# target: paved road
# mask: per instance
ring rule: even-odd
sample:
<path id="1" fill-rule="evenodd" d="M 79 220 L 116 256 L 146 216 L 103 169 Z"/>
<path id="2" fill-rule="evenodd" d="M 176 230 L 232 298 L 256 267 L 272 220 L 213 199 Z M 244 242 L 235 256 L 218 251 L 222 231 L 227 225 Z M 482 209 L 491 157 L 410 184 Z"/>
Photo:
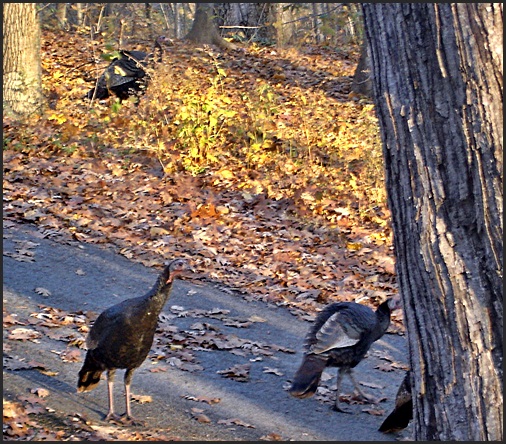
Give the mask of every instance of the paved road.
<path id="1" fill-rule="evenodd" d="M 409 429 L 395 436 L 380 434 L 377 429 L 384 417 L 361 412 L 364 406 L 350 405 L 355 414 L 347 415 L 330 410 L 330 405 L 315 398 L 300 400 L 290 397 L 284 389 L 300 364 L 302 343 L 310 323 L 298 319 L 283 308 L 245 300 L 242 296 L 211 285 L 198 285 L 185 281 L 177 281 L 162 314 L 166 316 L 167 323 L 184 332 L 197 322 L 205 323 L 230 338 L 234 335 L 261 345 L 271 353 L 251 353 L 251 347 L 244 347 L 244 356 L 225 350 L 193 350 L 202 369 L 192 372 L 172 367 L 166 372 L 149 372 L 153 365 L 149 359 L 134 374 L 132 392 L 138 395 L 150 395 L 153 401 L 142 405 L 134 403 L 132 407 L 134 416 L 147 420 L 149 426 L 155 428 L 171 428 L 173 435 L 185 440 L 243 440 L 258 441 L 261 437 L 274 433 L 286 440 L 307 441 L 390 441 L 410 437 Z M 3 289 L 4 310 L 26 318 L 32 313 L 41 311 L 38 303 L 70 312 L 82 310 L 99 312 L 120 300 L 144 294 L 155 282 L 159 270 L 149 269 L 99 246 L 78 243 L 68 244 L 42 235 L 35 226 L 16 224 L 4 226 Z M 66 344 L 49 336 L 40 337 L 39 342 L 7 340 L 12 349 L 6 352 L 9 362 L 35 360 L 58 374 L 47 376 L 35 369 L 13 370 L 4 367 L 4 396 L 11 399 L 36 387 L 46 387 L 50 393 L 45 403 L 60 415 L 77 412 L 99 424 L 107 410 L 106 384 L 102 383 L 93 392 L 76 394 L 76 379 L 82 362 L 64 362 L 56 352 L 66 349 Z M 399 362 L 407 362 L 405 337 L 388 334 L 373 345 L 368 357 L 356 369 L 357 378 L 368 386 L 364 389 L 374 395 L 388 398 L 378 406 L 388 412 L 392 409 L 396 391 L 403 376 L 401 371 L 384 372 L 374 368 L 380 362 L 380 355 L 387 354 Z M 216 373 L 237 364 L 250 364 L 250 379 L 246 382 L 239 382 Z M 20 241 L 32 241 L 33 261 L 20 261 L 11 256 L 24 244 Z M 254 322 L 245 328 L 224 325 L 231 319 L 248 319 L 253 316 L 262 318 L 266 322 Z M 228 311 L 226 316 L 195 318 L 192 314 L 197 309 L 211 311 L 215 308 Z M 122 372 L 118 374 L 116 388 L 118 413 L 123 411 Z M 209 419 L 210 423 L 199 423 L 192 415 L 191 408 L 200 408 Z M 220 402 L 215 404 L 196 402 L 192 397 L 220 398 Z M 33 291 L 39 287 L 49 290 L 51 295 L 45 296 Z M 174 317 L 181 310 L 190 311 L 187 317 Z M 226 424 L 229 419 L 239 419 L 239 424 Z M 334 378 L 326 383 L 333 387 Z M 276 372 L 264 372 L 266 368 Z"/>

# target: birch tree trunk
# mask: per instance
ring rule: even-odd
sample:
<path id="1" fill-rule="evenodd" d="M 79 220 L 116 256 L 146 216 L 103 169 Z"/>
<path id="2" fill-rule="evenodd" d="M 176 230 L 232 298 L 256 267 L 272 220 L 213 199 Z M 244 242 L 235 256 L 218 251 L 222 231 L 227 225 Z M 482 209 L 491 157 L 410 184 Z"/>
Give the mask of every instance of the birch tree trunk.
<path id="1" fill-rule="evenodd" d="M 462 3 L 371 4 L 363 4 L 366 34 L 370 48 L 376 106 L 383 141 L 389 205 L 391 209 L 399 286 L 403 299 L 409 343 L 410 362 L 414 375 L 413 395 L 415 440 L 502 441 L 503 437 L 503 301 L 503 219 L 503 66 L 503 29 L 502 4 Z"/>
<path id="2" fill-rule="evenodd" d="M 41 80 L 40 45 L 40 25 L 35 3 L 4 3 L 3 8 L 3 94 L 4 114 L 19 119 L 27 117 L 33 114 L 40 114 L 44 103 Z"/>

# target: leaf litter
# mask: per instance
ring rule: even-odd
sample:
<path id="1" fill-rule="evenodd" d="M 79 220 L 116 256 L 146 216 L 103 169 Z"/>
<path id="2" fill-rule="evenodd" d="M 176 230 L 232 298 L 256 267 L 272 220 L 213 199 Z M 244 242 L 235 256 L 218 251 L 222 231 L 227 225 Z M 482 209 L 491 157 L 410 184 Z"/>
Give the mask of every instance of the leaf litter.
<path id="1" fill-rule="evenodd" d="M 4 147 L 4 229 L 18 221 L 38 224 L 41 235 L 62 242 L 103 243 L 128 258 L 150 267 L 160 266 L 160 257 L 176 255 L 190 258 L 201 280 L 224 286 L 228 292 L 287 308 L 294 316 L 311 321 L 325 303 L 355 299 L 359 293 L 367 304 L 375 305 L 397 292 L 388 212 L 382 190 L 360 188 L 357 173 L 338 169 L 324 166 L 335 153 L 324 153 L 324 143 L 314 145 L 313 153 L 319 160 L 286 156 L 284 140 L 272 136 L 274 150 L 265 146 L 255 156 L 256 168 L 251 168 L 230 154 L 222 157 L 220 164 L 208 164 L 203 175 L 191 175 L 181 167 L 181 153 L 170 149 L 165 157 L 157 155 L 146 140 L 146 151 L 126 153 L 116 135 L 124 128 L 136 130 L 132 109 L 126 106 L 107 128 L 89 120 L 89 110 L 75 101 L 65 84 L 60 84 L 60 109 L 71 110 L 64 125 L 53 119 L 38 122 L 34 130 L 23 129 L 4 119 L 5 140 L 23 140 L 28 146 L 22 150 Z M 193 351 L 217 350 L 250 357 L 251 363 L 278 352 L 296 353 L 288 349 L 224 334 L 213 323 L 199 322 L 184 331 L 170 325 L 170 317 L 161 318 L 158 333 L 149 358 L 155 366 L 150 371 L 166 371 L 170 365 L 189 372 L 204 370 Z M 67 344 L 67 349 L 58 352 L 63 362 L 79 362 L 88 326 L 97 313 L 70 313 L 44 305 L 26 321 L 4 311 L 4 326 L 11 341 L 57 340 Z M 304 92 L 305 100 L 329 104 L 329 108 L 311 106 L 323 134 L 332 134 L 336 121 L 342 134 L 349 130 L 351 137 L 345 141 L 357 140 L 353 121 L 374 121 L 370 106 L 348 100 L 347 94 L 327 89 L 330 84 L 320 78 L 317 83 L 328 96 L 323 100 L 316 87 Z M 4 437 L 34 439 L 62 440 L 68 434 L 38 426 L 30 419 L 38 413 L 33 400 L 4 401 Z M 229 81 L 236 81 L 237 92 L 262 70 L 280 66 L 279 56 L 260 51 L 228 56 Z M 288 128 L 283 137 L 297 139 L 297 114 L 301 74 L 289 64 L 277 92 L 289 106 L 279 115 L 277 134 Z M 165 430 L 153 435 L 121 432 L 113 427 L 91 426 L 78 414 L 68 415 L 69 426 L 84 439 L 166 439 Z M 263 318 L 234 319 L 226 309 L 192 310 L 172 306 L 173 316 L 215 319 L 237 330 L 246 329 Z M 172 84 L 182 86 L 180 72 L 188 73 L 185 63 L 192 48 L 178 43 L 173 47 Z M 35 262 L 38 243 L 15 240 L 15 251 L 4 251 L 4 255 L 23 262 Z M 13 359 L 4 344 L 4 368 L 11 370 L 35 369 L 50 374 L 43 364 Z M 309 51 L 304 56 L 322 64 L 322 72 L 342 65 L 333 52 Z M 217 372 L 223 376 L 243 382 L 248 381 L 251 364 L 239 364 Z M 66 152 L 48 142 L 56 134 L 69 142 L 82 141 L 82 145 Z M 389 331 L 403 333 L 402 316 L 395 315 Z M 212 51 L 204 51 L 200 60 L 207 66 L 217 61 Z M 149 112 L 150 91 L 139 107 L 142 116 Z M 381 371 L 391 371 L 402 366 L 393 362 L 381 364 Z M 89 141 L 91 133 L 101 138 L 99 150 Z M 44 47 L 59 40 L 45 32 Z M 342 64 L 349 80 L 355 64 Z M 52 292 L 39 286 L 34 291 L 48 298 Z M 67 59 L 69 53 L 54 49 L 54 57 Z M 235 418 L 222 423 L 251 427 Z M 264 372 L 282 376 L 277 368 L 266 366 Z M 194 411 L 202 423 L 210 419 L 201 411 Z M 364 133 L 362 139 L 374 145 L 378 141 Z M 320 386 L 317 396 L 328 396 L 330 391 Z M 281 437 L 273 433 L 262 438 L 279 441 Z M 47 65 L 46 84 L 55 67 Z M 76 35 L 83 49 L 90 43 Z M 236 67 L 241 67 L 241 75 L 234 79 Z M 295 55 L 288 52 L 281 57 L 288 60 Z M 22 426 L 9 418 L 23 418 Z M 108 111 L 98 107 L 97 116 Z M 84 86 L 74 88 L 80 96 Z M 30 143 L 42 149 L 29 150 Z M 367 413 L 378 414 L 379 410 L 370 409 Z M 171 128 L 159 127 L 164 134 Z M 215 403 L 201 398 L 197 402 Z M 79 268 L 76 275 L 86 274 Z"/>

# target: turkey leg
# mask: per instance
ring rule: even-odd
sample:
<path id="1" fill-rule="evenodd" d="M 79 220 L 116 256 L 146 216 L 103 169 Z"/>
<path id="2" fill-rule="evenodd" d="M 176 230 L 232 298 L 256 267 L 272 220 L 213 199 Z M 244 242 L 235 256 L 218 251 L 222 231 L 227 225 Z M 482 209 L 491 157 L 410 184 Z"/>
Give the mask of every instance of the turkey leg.
<path id="1" fill-rule="evenodd" d="M 131 392 L 130 388 L 133 375 L 135 368 L 131 368 L 126 370 L 124 377 L 125 393 L 126 412 L 122 418 L 122 422 L 127 423 L 131 425 L 135 425 L 139 426 L 144 425 L 143 421 L 133 418 L 131 411 L 130 403 L 131 399 Z"/>
<path id="2" fill-rule="evenodd" d="M 351 368 L 347 373 L 349 376 L 352 382 L 360 400 L 373 404 L 379 403 L 378 402 L 378 400 L 371 395 L 364 393 L 359 386 L 359 385 L 354 376 L 353 371 Z"/>
<path id="3" fill-rule="evenodd" d="M 360 388 L 353 374 L 353 369 L 345 369 L 341 368 L 338 371 L 336 386 L 336 396 L 335 403 L 332 409 L 339 412 L 351 414 L 351 411 L 340 406 L 339 404 L 340 388 L 344 375 L 348 375 L 354 386 L 354 388 L 360 400 L 370 403 L 377 403 L 377 400 L 373 397 L 369 395 L 364 393 Z"/>
<path id="4" fill-rule="evenodd" d="M 114 413 L 114 406 L 113 389 L 116 371 L 115 369 L 107 370 L 108 399 L 109 407 L 108 413 L 105 418 L 106 421 L 116 421 L 120 418 Z"/>
<path id="5" fill-rule="evenodd" d="M 338 369 L 337 379 L 336 384 L 336 394 L 335 403 L 332 409 L 338 412 L 350 414 L 352 413 L 351 411 L 342 407 L 340 407 L 339 403 L 340 391 L 340 387 L 345 373 L 346 373 L 343 369 Z"/>

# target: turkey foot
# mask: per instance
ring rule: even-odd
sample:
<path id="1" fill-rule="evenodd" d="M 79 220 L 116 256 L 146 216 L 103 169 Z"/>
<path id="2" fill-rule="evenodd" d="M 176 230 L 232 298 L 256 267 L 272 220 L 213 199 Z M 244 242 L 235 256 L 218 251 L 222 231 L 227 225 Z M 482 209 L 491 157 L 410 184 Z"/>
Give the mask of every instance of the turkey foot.
<path id="1" fill-rule="evenodd" d="M 118 424 L 121 422 L 121 417 L 112 412 L 109 412 L 104 419 L 105 421 L 112 422 Z"/>
<path id="2" fill-rule="evenodd" d="M 380 400 L 376 398 L 371 395 L 365 393 L 361 391 L 360 392 L 356 391 L 355 391 L 353 395 L 353 399 L 367 403 L 372 404 L 378 404 Z"/>
<path id="3" fill-rule="evenodd" d="M 125 414 L 121 416 L 120 420 L 122 424 L 133 426 L 145 426 L 146 422 L 142 420 L 140 420 L 126 414 Z"/>
<path id="4" fill-rule="evenodd" d="M 342 407 L 336 403 L 330 408 L 334 411 L 347 414 L 353 414 L 352 410 L 346 409 Z"/>

